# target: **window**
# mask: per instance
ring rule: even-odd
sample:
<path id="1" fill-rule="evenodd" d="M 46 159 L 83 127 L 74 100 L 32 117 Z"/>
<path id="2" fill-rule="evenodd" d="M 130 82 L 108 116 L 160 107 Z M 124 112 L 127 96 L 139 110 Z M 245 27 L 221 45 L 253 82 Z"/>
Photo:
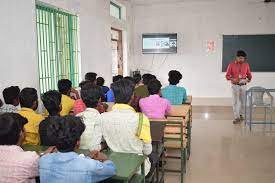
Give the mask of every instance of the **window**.
<path id="1" fill-rule="evenodd" d="M 58 80 L 63 79 L 70 79 L 74 87 L 78 86 L 79 80 L 79 56 L 80 54 L 78 36 L 79 38 L 78 25 L 78 17 L 56 9 L 40 5 L 36 5 L 37 32 L 38 58 L 39 74 L 39 78 L 40 92 L 43 93 L 49 90 L 53 89 L 57 89 L 57 84 Z"/>
<path id="2" fill-rule="evenodd" d="M 113 2 L 111 0 L 110 5 L 110 12 L 111 16 L 112 16 L 118 19 L 121 19 L 121 7 Z"/>

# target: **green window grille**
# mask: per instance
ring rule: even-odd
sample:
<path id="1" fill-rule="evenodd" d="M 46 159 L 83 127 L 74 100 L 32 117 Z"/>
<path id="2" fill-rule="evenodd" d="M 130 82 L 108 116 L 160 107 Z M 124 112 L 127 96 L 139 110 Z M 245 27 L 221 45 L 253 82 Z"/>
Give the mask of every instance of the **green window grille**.
<path id="1" fill-rule="evenodd" d="M 57 84 L 58 80 L 63 79 L 70 79 L 74 87 L 78 86 L 79 80 L 79 60 L 80 53 L 79 46 L 79 32 L 78 17 L 74 15 L 53 8 L 47 7 L 43 5 L 36 5 L 37 33 L 38 56 L 39 74 L 39 78 L 40 92 L 43 93 L 49 90 L 57 89 Z"/>

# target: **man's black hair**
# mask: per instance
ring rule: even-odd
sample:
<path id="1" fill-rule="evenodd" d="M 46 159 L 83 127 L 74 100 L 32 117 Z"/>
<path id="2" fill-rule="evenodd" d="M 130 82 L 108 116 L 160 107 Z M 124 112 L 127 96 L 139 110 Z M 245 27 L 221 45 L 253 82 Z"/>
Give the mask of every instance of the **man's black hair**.
<path id="1" fill-rule="evenodd" d="M 58 89 L 61 94 L 68 95 L 71 90 L 72 86 L 72 82 L 70 80 L 66 79 L 62 79 L 58 81 Z"/>
<path id="2" fill-rule="evenodd" d="M 135 84 L 131 81 L 126 79 L 122 79 L 118 81 L 111 84 L 111 88 L 114 94 L 115 99 L 115 103 L 117 103 L 128 104 L 130 101 L 133 94 L 135 88 Z"/>
<path id="3" fill-rule="evenodd" d="M 102 91 L 100 87 L 91 83 L 88 83 L 82 87 L 81 90 L 81 97 L 86 106 L 87 107 L 91 108 L 95 108 L 97 105 L 99 100 L 102 95 Z"/>
<path id="4" fill-rule="evenodd" d="M 95 82 L 97 75 L 97 74 L 93 72 L 89 72 L 85 74 L 85 80 L 88 81 Z"/>
<path id="5" fill-rule="evenodd" d="M 127 76 L 123 78 L 131 81 L 135 83 L 135 81 L 133 77 Z"/>
<path id="6" fill-rule="evenodd" d="M 50 116 L 54 116 L 59 115 L 59 113 L 61 110 L 60 106 L 61 102 L 61 97 L 62 97 L 61 93 L 55 90 L 50 90 L 52 91 L 49 91 L 43 94 L 41 98 L 45 108 L 46 108 L 49 113 Z"/>
<path id="7" fill-rule="evenodd" d="M 47 127 L 47 138 L 48 138 L 50 142 L 54 142 L 54 144 L 58 150 L 58 151 L 63 152 L 69 152 L 74 151 L 75 148 L 78 140 L 80 140 L 80 138 L 85 129 L 85 125 L 82 121 L 81 118 L 73 116 L 67 115 L 69 116 L 62 117 L 58 117 L 52 118 L 53 122 L 50 123 Z"/>
<path id="8" fill-rule="evenodd" d="M 113 76 L 113 82 L 120 81 L 118 80 L 123 79 L 123 76 L 122 75 L 115 75 L 117 76 Z"/>
<path id="9" fill-rule="evenodd" d="M 236 54 L 237 57 L 245 57 L 246 59 L 247 55 L 246 52 L 242 50 L 238 50 Z"/>
<path id="10" fill-rule="evenodd" d="M 32 108 L 34 104 L 34 102 L 38 102 L 38 98 L 37 91 L 35 88 L 25 88 L 20 92 L 19 96 L 19 100 L 21 107 L 30 108 Z"/>
<path id="11" fill-rule="evenodd" d="M 172 85 L 177 85 L 182 78 L 182 74 L 178 71 L 176 70 L 172 70 L 168 73 L 169 79 L 168 80 L 171 86 Z"/>
<path id="12" fill-rule="evenodd" d="M 143 75 L 142 76 L 143 84 L 146 85 L 148 85 L 149 81 L 153 79 L 156 79 L 156 76 L 148 73 Z"/>
<path id="13" fill-rule="evenodd" d="M 28 120 L 17 113 L 5 113 L 1 115 L 0 116 L 0 145 L 16 145 L 18 142 L 20 135 L 20 134 L 23 130 L 24 125 L 28 122 Z"/>
<path id="14" fill-rule="evenodd" d="M 160 91 L 162 86 L 159 80 L 155 79 L 153 79 L 149 81 L 148 86 L 148 90 L 150 94 L 151 95 L 158 94 Z"/>
<path id="15" fill-rule="evenodd" d="M 4 100 L 6 104 L 12 104 L 16 101 L 18 101 L 19 97 L 20 90 L 18 86 L 12 86 L 5 88 L 2 93 L 3 95 Z"/>
<path id="16" fill-rule="evenodd" d="M 134 80 L 137 85 L 141 80 L 141 74 L 135 74 L 133 77 Z"/>
<path id="17" fill-rule="evenodd" d="M 96 84 L 99 86 L 103 86 L 105 82 L 104 78 L 102 77 L 98 77 L 96 80 Z"/>

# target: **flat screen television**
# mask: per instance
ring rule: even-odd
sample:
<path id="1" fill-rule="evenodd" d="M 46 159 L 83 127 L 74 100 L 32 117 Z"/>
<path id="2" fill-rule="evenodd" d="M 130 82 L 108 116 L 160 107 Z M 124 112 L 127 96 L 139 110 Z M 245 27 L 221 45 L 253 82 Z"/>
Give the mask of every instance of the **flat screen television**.
<path id="1" fill-rule="evenodd" d="M 176 54 L 177 52 L 177 34 L 175 33 L 151 33 L 147 34 L 142 34 L 142 53 L 145 54 Z"/>

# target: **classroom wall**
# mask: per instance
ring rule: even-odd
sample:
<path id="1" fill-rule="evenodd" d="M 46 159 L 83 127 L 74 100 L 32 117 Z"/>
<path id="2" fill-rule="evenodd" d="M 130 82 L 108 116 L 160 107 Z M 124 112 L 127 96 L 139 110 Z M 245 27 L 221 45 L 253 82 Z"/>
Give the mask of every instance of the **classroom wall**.
<path id="1" fill-rule="evenodd" d="M 23 0 L 1 0 L 0 5 L 0 14 L 1 18 L 0 25 L 0 50 L 1 55 L 0 60 L 1 65 L 0 68 L 0 93 L 2 98 L 2 91 L 6 86 L 15 85 L 19 85 L 21 88 L 25 86 L 35 87 L 38 88 L 38 75 L 37 71 L 38 65 L 36 59 L 36 38 L 34 35 L 36 34 L 35 13 L 35 0 L 21 1 Z"/>
<path id="2" fill-rule="evenodd" d="M 1 17 L 0 26 L 1 27 L 0 34 L 1 65 L 0 70 L 0 91 L 2 92 L 3 88 L 12 85 L 18 85 L 22 88 L 26 86 L 39 88 L 37 54 L 36 29 L 36 23 L 35 0 L 21 1 L 23 0 L 1 0 L 0 5 L 0 13 Z M 118 21 L 111 18 L 109 11 L 109 6 L 110 0 L 43 0 L 39 3 L 45 3 L 51 6 L 57 7 L 71 13 L 79 15 L 80 23 L 80 35 L 81 57 L 81 71 L 83 78 L 85 73 L 91 71 L 97 72 L 106 79 L 106 84 L 109 85 L 112 79 L 111 70 L 112 59 L 111 56 L 111 31 L 110 33 L 111 26 L 121 26 L 127 33 L 129 25 L 128 26 L 128 21 Z M 124 4 L 124 1 L 118 0 L 119 3 Z M 130 6 L 129 3 L 125 3 L 125 6 Z M 127 53 L 125 59 L 128 60 Z M 2 94 L 0 94 L 0 98 L 2 98 Z M 129 11 L 126 15 L 129 16 Z M 127 38 L 128 34 L 124 36 Z"/>
<path id="3" fill-rule="evenodd" d="M 131 70 L 139 69 L 143 72 L 151 72 L 157 75 L 164 85 L 168 85 L 167 76 L 168 71 L 172 69 L 177 69 L 183 73 L 183 81 L 180 83 L 188 89 L 188 93 L 193 95 L 196 104 L 225 105 L 231 105 L 231 94 L 230 85 L 225 79 L 225 73 L 221 73 L 222 51 L 222 34 L 268 34 L 275 33 L 275 3 L 265 4 L 250 0 L 223 0 L 219 1 L 207 0 L 201 1 L 197 0 L 180 2 L 176 0 L 168 1 L 157 0 L 158 4 L 149 3 L 154 1 L 135 0 L 133 7 L 133 32 L 132 36 L 133 46 L 133 61 L 130 66 Z M 142 44 L 141 33 L 160 33 L 162 32 L 173 32 L 178 33 L 178 54 L 164 55 L 142 55 Z M 254 73 L 253 81 L 249 86 L 259 85 L 268 88 L 275 88 L 275 73 Z M 214 52 L 207 52 L 207 40 L 213 40 L 216 46 Z"/>

